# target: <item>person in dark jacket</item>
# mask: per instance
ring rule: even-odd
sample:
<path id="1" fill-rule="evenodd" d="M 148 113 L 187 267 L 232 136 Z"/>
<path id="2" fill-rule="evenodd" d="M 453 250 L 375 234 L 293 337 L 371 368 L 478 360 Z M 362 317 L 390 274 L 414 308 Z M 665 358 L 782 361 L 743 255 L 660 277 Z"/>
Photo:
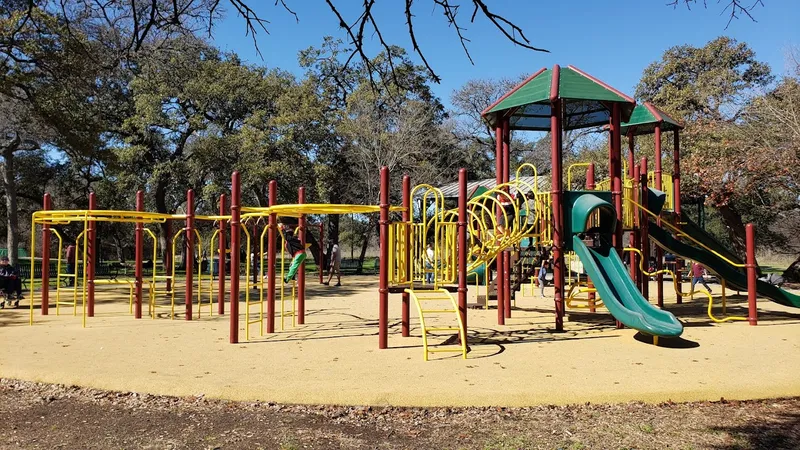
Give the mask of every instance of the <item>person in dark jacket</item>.
<path id="1" fill-rule="evenodd" d="M 9 264 L 9 259 L 6 255 L 0 258 L 0 284 L 6 297 L 6 303 L 10 306 L 13 301 L 15 307 L 18 306 L 19 300 L 23 298 L 21 284 L 21 280 L 16 269 Z"/>

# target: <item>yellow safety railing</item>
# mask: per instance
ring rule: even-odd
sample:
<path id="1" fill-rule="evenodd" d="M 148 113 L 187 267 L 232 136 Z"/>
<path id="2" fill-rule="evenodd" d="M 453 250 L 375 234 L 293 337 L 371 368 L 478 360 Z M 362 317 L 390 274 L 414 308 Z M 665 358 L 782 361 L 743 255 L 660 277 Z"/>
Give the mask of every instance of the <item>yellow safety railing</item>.
<path id="1" fill-rule="evenodd" d="M 660 225 L 665 226 L 674 232 L 679 236 L 688 239 L 698 246 L 711 253 L 732 266 L 740 268 L 746 268 L 746 265 L 734 262 L 724 256 L 716 251 L 710 248 L 701 242 L 689 235 L 684 233 L 678 228 L 667 221 L 662 220 Z M 640 204 L 632 200 L 627 201 L 638 209 L 644 212 L 655 219 L 660 219 L 660 216 L 647 209 Z"/>
<path id="2" fill-rule="evenodd" d="M 572 170 L 575 168 L 585 167 L 587 168 L 593 164 L 594 163 L 574 163 L 568 167 L 567 174 L 567 184 L 566 189 L 571 191 L 572 187 Z"/>
<path id="3" fill-rule="evenodd" d="M 439 289 L 432 291 L 415 291 L 412 289 L 405 289 L 405 293 L 409 293 L 415 304 L 418 312 L 422 331 L 423 348 L 425 361 L 429 361 L 429 354 L 436 352 L 456 352 L 461 353 L 463 359 L 467 359 L 466 337 L 465 330 L 458 310 L 458 306 L 455 298 L 445 289 Z M 458 348 L 445 347 L 443 348 L 430 348 L 428 341 L 428 332 L 451 331 L 458 332 L 459 340 Z M 455 314 L 458 327 L 431 327 L 426 323 L 425 314 Z M 423 302 L 427 304 L 434 302 L 448 302 L 450 308 L 434 307 L 431 309 L 421 306 Z"/>
<path id="4" fill-rule="evenodd" d="M 627 246 L 623 251 L 631 251 L 636 253 L 639 257 L 639 270 L 645 275 L 649 277 L 656 276 L 659 274 L 670 274 L 673 281 L 675 292 L 683 298 L 692 298 L 695 292 L 699 292 L 708 298 L 708 305 L 707 312 L 708 316 L 713 322 L 718 323 L 737 320 L 742 321 L 748 320 L 748 317 L 734 316 L 730 316 L 725 318 L 719 319 L 714 316 L 712 311 L 713 305 L 713 296 L 707 291 L 694 291 L 693 289 L 688 293 L 682 292 L 680 288 L 680 280 L 673 271 L 665 268 L 654 272 L 647 271 L 644 267 L 644 258 L 641 250 Z M 726 310 L 726 298 L 723 293 L 723 314 Z M 724 294 L 724 286 L 723 291 Z"/>
<path id="5" fill-rule="evenodd" d="M 578 282 L 570 285 L 566 298 L 566 307 L 572 309 L 587 309 L 604 307 L 602 300 L 597 293 L 596 287 L 589 287 L 588 282 Z M 588 294 L 593 292 L 596 296 L 593 300 L 588 297 L 584 298 L 577 297 L 581 294 Z"/>

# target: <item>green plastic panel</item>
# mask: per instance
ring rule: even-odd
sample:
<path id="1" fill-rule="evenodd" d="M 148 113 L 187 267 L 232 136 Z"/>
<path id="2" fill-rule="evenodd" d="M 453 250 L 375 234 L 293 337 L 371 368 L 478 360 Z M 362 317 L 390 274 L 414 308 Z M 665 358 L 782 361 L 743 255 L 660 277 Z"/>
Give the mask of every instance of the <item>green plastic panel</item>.
<path id="1" fill-rule="evenodd" d="M 572 240 L 575 251 L 608 310 L 614 317 L 628 327 L 650 335 L 674 337 L 682 335 L 683 326 L 675 316 L 652 305 L 638 291 L 626 268 L 616 252 L 611 246 L 605 243 L 599 248 L 588 248 L 578 236 L 574 236 Z"/>

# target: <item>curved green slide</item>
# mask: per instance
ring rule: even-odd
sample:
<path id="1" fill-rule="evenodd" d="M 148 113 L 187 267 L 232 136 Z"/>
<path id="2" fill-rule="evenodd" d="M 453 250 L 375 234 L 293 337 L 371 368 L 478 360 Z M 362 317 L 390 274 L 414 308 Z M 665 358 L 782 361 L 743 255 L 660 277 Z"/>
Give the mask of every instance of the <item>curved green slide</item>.
<path id="1" fill-rule="evenodd" d="M 653 306 L 640 294 L 618 254 L 611 246 L 604 242 L 599 249 L 587 247 L 578 236 L 573 236 L 573 249 L 582 261 L 586 271 L 603 300 L 604 304 L 612 315 L 626 326 L 651 335 L 672 337 L 682 335 L 683 325 L 670 313 Z"/>
<path id="2" fill-rule="evenodd" d="M 746 274 L 741 272 L 739 268 L 731 265 L 712 253 L 700 248 L 681 242 L 668 232 L 651 221 L 648 226 L 650 237 L 660 246 L 669 251 L 684 258 L 696 261 L 714 272 L 734 288 L 741 291 L 747 291 L 747 279 Z M 764 281 L 757 280 L 756 290 L 758 294 L 772 300 L 781 305 L 800 308 L 800 296 L 791 293 Z"/>

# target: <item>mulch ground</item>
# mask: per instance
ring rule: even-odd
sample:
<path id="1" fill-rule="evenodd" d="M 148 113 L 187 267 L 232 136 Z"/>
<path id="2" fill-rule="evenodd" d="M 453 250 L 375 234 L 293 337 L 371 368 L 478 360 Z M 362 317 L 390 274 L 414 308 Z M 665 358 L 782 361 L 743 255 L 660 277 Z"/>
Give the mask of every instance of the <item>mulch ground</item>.
<path id="1" fill-rule="evenodd" d="M 345 407 L 321 405 L 285 405 L 256 402 L 235 402 L 194 397 L 185 398 L 105 391 L 95 389 L 0 379 L 0 448 L 51 449 L 55 448 L 248 449 L 324 449 L 333 448 L 374 449 L 607 449 L 800 449 L 800 398 L 753 401 L 725 401 L 653 405 L 638 403 L 599 405 L 544 406 L 527 408 L 433 408 Z"/>

